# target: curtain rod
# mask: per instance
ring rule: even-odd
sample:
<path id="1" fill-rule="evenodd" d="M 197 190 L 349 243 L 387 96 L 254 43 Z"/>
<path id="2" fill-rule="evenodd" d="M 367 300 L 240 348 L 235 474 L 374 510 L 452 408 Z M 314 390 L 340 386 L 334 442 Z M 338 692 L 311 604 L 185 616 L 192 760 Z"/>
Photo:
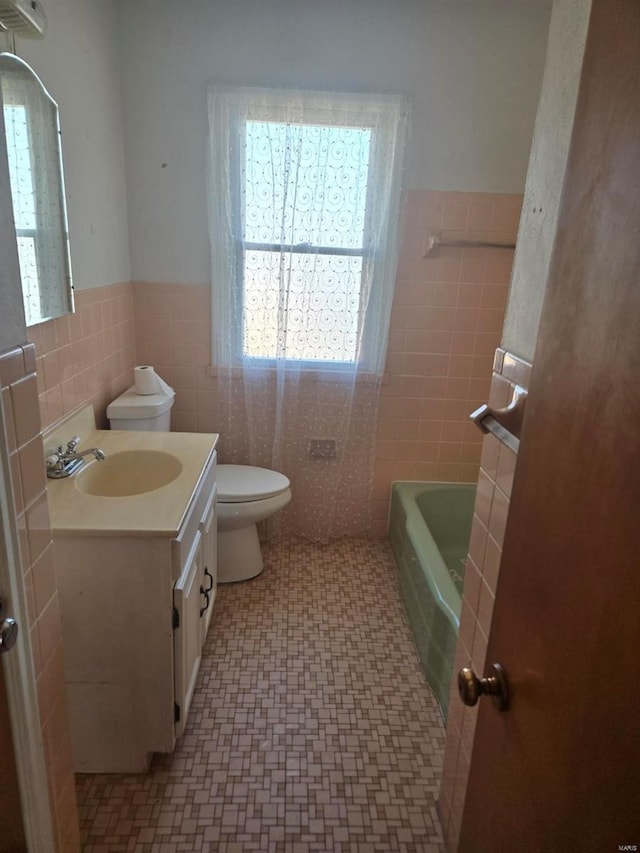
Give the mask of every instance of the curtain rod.
<path id="1" fill-rule="evenodd" d="M 424 255 L 425 258 L 439 248 L 488 248 L 513 250 L 517 247 L 515 243 L 505 243 L 486 241 L 459 240 L 445 241 L 441 240 L 439 233 L 428 233 L 427 248 Z"/>

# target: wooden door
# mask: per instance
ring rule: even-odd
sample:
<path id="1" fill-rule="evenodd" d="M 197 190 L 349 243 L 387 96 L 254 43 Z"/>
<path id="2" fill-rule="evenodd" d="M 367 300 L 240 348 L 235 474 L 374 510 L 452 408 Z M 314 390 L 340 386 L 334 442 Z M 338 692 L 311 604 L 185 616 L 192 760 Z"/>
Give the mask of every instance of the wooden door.
<path id="1" fill-rule="evenodd" d="M 487 660 L 503 664 L 512 688 L 512 708 L 500 714 L 488 699 L 481 700 L 459 848 L 463 853 L 579 850 L 583 853 L 640 849 L 640 3 L 635 0 L 594 0 L 559 224 L 533 370 L 507 528 Z"/>

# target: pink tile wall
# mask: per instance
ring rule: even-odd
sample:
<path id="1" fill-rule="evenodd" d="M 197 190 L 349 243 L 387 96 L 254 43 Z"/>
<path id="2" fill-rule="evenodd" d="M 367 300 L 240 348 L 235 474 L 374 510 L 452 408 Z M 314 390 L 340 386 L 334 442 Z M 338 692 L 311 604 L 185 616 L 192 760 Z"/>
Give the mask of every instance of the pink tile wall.
<path id="1" fill-rule="evenodd" d="M 295 499 L 278 518 L 280 532 L 294 536 L 303 535 L 315 540 L 326 540 L 331 519 L 332 535 L 363 537 L 369 533 L 369 511 L 368 499 L 371 465 L 368 451 L 373 443 L 347 438 L 340 444 L 340 461 L 310 459 L 308 452 L 307 439 L 317 435 L 317 422 L 322 419 L 323 435 L 340 435 L 346 396 L 351 398 L 351 390 L 318 376 L 288 385 L 284 392 L 284 407 L 287 413 L 282 429 L 284 434 L 279 465 L 291 478 Z M 211 363 L 210 288 L 205 286 L 135 283 L 134 288 L 138 361 L 153 364 L 158 374 L 175 388 L 176 400 L 172 415 L 172 429 L 180 431 L 221 432 L 220 457 L 222 461 L 246 462 L 251 441 L 248 429 L 226 430 L 227 395 L 225 390 L 221 404 L 218 397 L 219 381 L 208 369 Z M 254 452 L 264 454 L 263 464 L 270 465 L 270 442 L 261 445 L 258 436 L 270 436 L 275 428 L 273 407 L 267 406 L 254 408 L 253 432 Z M 361 431 L 355 424 L 363 423 L 362 429 L 369 429 L 375 423 L 367 387 L 364 383 L 356 389 L 354 411 L 350 425 L 357 437 Z M 245 409 L 245 390 L 239 379 L 230 390 L 240 411 Z M 267 375 L 261 390 L 275 402 L 278 391 L 274 375 Z"/>
<path id="2" fill-rule="evenodd" d="M 76 853 L 80 848 L 74 779 L 72 768 L 58 598 L 56 584 L 52 542 L 45 486 L 44 455 L 41 435 L 35 348 L 31 343 L 0 355 L 0 384 L 2 399 L 2 414 L 6 426 L 12 485 L 20 544 L 20 553 L 27 604 L 45 757 L 58 851 L 66 853 Z"/>
<path id="3" fill-rule="evenodd" d="M 211 363 L 211 303 L 209 286 L 195 285 L 161 284 L 138 282 L 133 285 L 137 351 L 137 363 L 147 363 L 153 365 L 157 373 L 175 389 L 176 397 L 172 415 L 172 429 L 177 431 L 216 432 L 215 401 L 215 383 L 205 370 Z"/>
<path id="4" fill-rule="evenodd" d="M 478 708 L 465 707 L 458 697 L 455 675 L 462 666 L 471 666 L 477 674 L 483 673 L 499 571 L 503 540 L 517 456 L 490 434 L 483 441 L 480 473 L 467 563 L 458 642 L 455 655 L 454 675 L 449 706 L 445 752 L 439 802 L 439 811 L 448 849 L 455 852 L 458 844 Z M 496 352 L 489 401 L 493 406 L 504 407 L 509 403 L 515 383 L 528 389 L 531 365 L 499 348 Z"/>
<path id="5" fill-rule="evenodd" d="M 132 384 L 135 359 L 135 329 L 131 283 L 121 283 L 75 292 L 76 313 L 27 328 L 29 340 L 35 345 L 39 406 L 43 430 L 47 428 L 78 406 L 89 403 L 94 405 L 97 427 L 106 426 L 105 409 L 111 400 Z"/>
<path id="6" fill-rule="evenodd" d="M 382 390 L 379 415 L 374 504 L 374 535 L 385 536 L 391 482 L 395 480 L 422 480 L 476 482 L 482 448 L 482 436 L 468 420 L 469 413 L 487 400 L 494 353 L 500 341 L 514 252 L 500 249 L 440 248 L 426 257 L 429 234 L 438 232 L 442 241 L 459 240 L 515 243 L 523 196 L 473 193 L 410 191 L 405 195 L 401 228 L 401 242 L 391 323 L 387 364 L 387 381 Z"/>
<path id="7" fill-rule="evenodd" d="M 410 191 L 405 196 L 401 228 L 401 246 L 390 332 L 386 382 L 383 388 L 378 419 L 372 535 L 385 537 L 391 481 L 398 479 L 476 481 L 482 448 L 480 435 L 468 421 L 468 414 L 487 398 L 494 352 L 499 343 L 513 258 L 512 251 L 477 249 L 440 249 L 430 258 L 424 258 L 429 232 L 440 231 L 442 239 L 486 240 L 509 243 L 515 240 L 523 196 L 519 195 Z M 216 382 L 205 370 L 210 363 L 210 301 L 209 286 L 139 282 L 133 285 L 138 363 L 152 363 L 160 375 L 177 390 L 171 426 L 178 431 L 219 431 L 220 422 L 216 414 Z"/>

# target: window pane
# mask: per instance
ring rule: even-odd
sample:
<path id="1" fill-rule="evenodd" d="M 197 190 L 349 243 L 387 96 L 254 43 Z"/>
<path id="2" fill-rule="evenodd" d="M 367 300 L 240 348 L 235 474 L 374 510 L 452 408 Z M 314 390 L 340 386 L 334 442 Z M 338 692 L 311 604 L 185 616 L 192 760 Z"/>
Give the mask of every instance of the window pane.
<path id="1" fill-rule="evenodd" d="M 245 191 L 245 221 L 244 238 L 246 242 L 294 245 L 306 243 L 318 246 L 358 249 L 363 246 L 367 186 L 372 130 L 367 128 L 337 127 L 248 121 L 246 126 Z"/>
<path id="2" fill-rule="evenodd" d="M 24 303 L 27 322 L 32 323 L 40 322 L 43 318 L 41 305 L 35 239 L 31 237 L 18 235 L 17 242 L 19 261 Z"/>
<path id="3" fill-rule="evenodd" d="M 362 257 L 260 251 L 248 251 L 245 255 L 244 275 L 245 286 L 243 354 L 247 357 L 264 358 L 283 358 L 308 361 L 355 362 L 357 353 L 358 319 L 362 266 Z"/>
<path id="4" fill-rule="evenodd" d="M 16 105 L 4 105 L 4 117 L 6 129 L 8 163 L 12 193 L 14 219 L 16 228 L 20 230 L 35 230 L 36 226 L 35 205 L 29 138 L 25 106 Z"/>

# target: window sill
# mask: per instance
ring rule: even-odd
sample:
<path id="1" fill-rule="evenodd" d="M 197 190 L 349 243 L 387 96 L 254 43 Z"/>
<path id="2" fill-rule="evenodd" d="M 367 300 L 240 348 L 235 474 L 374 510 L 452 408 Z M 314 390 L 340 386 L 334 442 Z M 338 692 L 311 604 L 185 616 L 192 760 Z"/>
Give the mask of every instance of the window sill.
<path id="1" fill-rule="evenodd" d="M 304 368 L 292 367 L 283 369 L 286 375 L 287 371 L 299 381 L 312 382 L 334 382 L 343 379 L 350 379 L 354 375 L 353 370 L 346 370 L 327 368 Z M 380 376 L 372 372 L 360 370 L 355 373 L 355 384 L 388 384 L 389 376 L 385 373 Z M 245 370 L 241 367 L 221 368 L 215 365 L 209 365 L 205 368 L 207 376 L 215 378 L 225 375 L 230 375 L 234 378 L 241 379 Z M 278 367 L 257 365 L 249 368 L 253 373 L 261 372 L 267 377 L 275 377 L 278 371 Z"/>

